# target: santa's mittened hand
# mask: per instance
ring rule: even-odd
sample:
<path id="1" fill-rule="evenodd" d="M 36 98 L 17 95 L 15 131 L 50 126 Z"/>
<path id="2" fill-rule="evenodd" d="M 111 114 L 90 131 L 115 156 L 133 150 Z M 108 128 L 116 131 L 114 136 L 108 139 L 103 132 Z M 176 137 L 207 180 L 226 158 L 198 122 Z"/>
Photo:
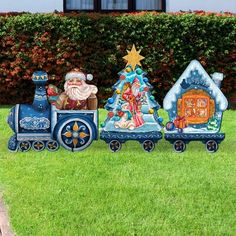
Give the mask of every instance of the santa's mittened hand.
<path id="1" fill-rule="evenodd" d="M 146 86 L 144 89 L 145 92 L 148 92 L 149 90 L 148 86 L 147 88 Z"/>
<path id="2" fill-rule="evenodd" d="M 48 97 L 49 96 L 56 96 L 59 94 L 51 87 L 50 86 L 47 90 Z"/>

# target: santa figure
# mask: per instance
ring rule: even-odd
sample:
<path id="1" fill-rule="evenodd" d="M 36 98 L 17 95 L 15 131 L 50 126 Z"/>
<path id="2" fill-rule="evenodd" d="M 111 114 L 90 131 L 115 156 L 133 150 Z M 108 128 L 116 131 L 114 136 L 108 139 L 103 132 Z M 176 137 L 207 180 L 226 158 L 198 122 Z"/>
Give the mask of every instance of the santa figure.
<path id="1" fill-rule="evenodd" d="M 66 110 L 93 110 L 97 109 L 97 99 L 96 94 L 98 90 L 96 86 L 87 84 L 85 80 L 91 81 L 94 77 L 90 74 L 86 74 L 82 72 L 78 69 L 75 69 L 66 74 L 65 79 L 64 89 L 65 91 L 58 96 L 56 96 L 56 100 L 52 103 L 59 109 Z M 55 98 L 55 96 L 54 92 L 51 85 L 51 88 L 49 85 L 48 91 L 49 99 L 50 101 L 50 96 Z"/>
<path id="2" fill-rule="evenodd" d="M 140 82 L 138 78 L 135 78 L 131 86 L 129 83 L 127 88 L 122 95 L 122 97 L 128 104 L 128 108 L 131 113 L 133 117 L 132 118 L 135 125 L 135 127 L 139 127 L 143 125 L 144 123 L 144 121 L 142 117 L 141 106 L 142 108 L 141 97 L 143 96 L 143 92 L 140 92 Z"/>

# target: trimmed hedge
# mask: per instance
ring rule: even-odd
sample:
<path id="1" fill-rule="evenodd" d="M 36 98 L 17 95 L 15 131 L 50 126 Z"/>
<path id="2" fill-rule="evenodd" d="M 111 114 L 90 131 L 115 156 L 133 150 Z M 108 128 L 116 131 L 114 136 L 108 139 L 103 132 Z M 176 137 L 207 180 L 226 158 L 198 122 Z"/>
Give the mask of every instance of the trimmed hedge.
<path id="1" fill-rule="evenodd" d="M 178 78 L 192 59 L 198 59 L 210 74 L 216 71 L 223 72 L 226 76 L 222 85 L 223 92 L 228 96 L 235 93 L 236 85 L 235 81 L 236 73 L 236 16 L 230 15 L 198 14 L 194 13 L 186 14 L 166 14 L 143 13 L 139 14 L 111 14 L 107 15 L 91 14 L 68 15 L 58 14 L 25 14 L 0 17 L 0 104 L 10 104 L 31 102 L 34 92 L 34 88 L 31 82 L 31 76 L 34 70 L 45 70 L 50 76 L 50 83 L 63 87 L 65 73 L 75 67 L 81 67 L 85 72 L 94 74 L 94 82 L 99 88 L 99 97 L 101 106 L 112 93 L 111 87 L 118 79 L 117 73 L 125 67 L 125 63 L 122 58 L 126 53 L 126 49 L 131 49 L 133 43 L 138 49 L 142 49 L 141 54 L 146 57 L 142 62 L 143 68 L 147 73 L 155 90 L 154 94 L 160 103 L 167 92 Z"/>

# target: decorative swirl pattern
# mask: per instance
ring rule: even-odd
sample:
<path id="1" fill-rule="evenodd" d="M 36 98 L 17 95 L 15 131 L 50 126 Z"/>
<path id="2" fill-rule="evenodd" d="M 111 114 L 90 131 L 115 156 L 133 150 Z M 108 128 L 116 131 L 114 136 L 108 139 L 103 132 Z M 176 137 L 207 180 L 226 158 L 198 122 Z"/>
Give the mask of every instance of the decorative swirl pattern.
<path id="1" fill-rule="evenodd" d="M 165 134 L 165 139 L 170 140 L 178 140 L 176 139 L 185 140 L 190 140 L 188 141 L 195 140 L 207 140 L 211 139 L 214 140 L 218 140 L 222 141 L 225 137 L 225 134 L 221 133 L 207 134 L 192 134 L 176 133 L 171 133 L 173 134 L 167 133 L 169 134 Z"/>
<path id="2" fill-rule="evenodd" d="M 117 132 L 102 131 L 100 135 L 100 138 L 105 141 L 108 142 L 109 142 L 112 140 L 119 140 L 122 142 L 124 142 L 128 140 L 135 140 L 140 141 L 149 140 L 153 140 L 157 141 L 161 139 L 162 137 L 162 133 L 160 132 L 155 132 L 155 131 L 143 133 L 139 133 Z"/>

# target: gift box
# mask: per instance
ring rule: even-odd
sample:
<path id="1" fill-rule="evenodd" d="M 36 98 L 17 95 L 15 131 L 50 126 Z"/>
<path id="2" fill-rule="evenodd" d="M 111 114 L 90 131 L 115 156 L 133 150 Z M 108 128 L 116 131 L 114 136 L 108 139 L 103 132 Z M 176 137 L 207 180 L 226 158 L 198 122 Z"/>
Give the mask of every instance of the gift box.
<path id="1" fill-rule="evenodd" d="M 176 128 L 181 129 L 186 128 L 188 126 L 187 121 L 185 118 L 185 116 L 181 117 L 179 116 L 174 120 L 174 124 Z"/>

